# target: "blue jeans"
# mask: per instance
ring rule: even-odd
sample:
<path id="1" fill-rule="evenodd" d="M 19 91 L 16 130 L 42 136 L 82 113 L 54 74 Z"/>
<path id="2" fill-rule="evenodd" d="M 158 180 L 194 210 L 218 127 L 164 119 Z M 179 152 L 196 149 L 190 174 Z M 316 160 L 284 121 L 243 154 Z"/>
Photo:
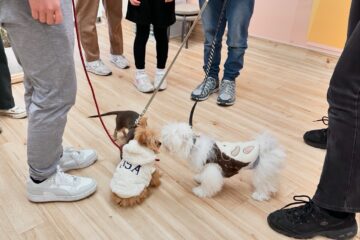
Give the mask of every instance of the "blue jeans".
<path id="1" fill-rule="evenodd" d="M 251 17 L 253 12 L 255 0 L 228 0 L 223 19 L 222 20 L 216 41 L 213 61 L 210 68 L 209 76 L 219 80 L 219 75 L 221 58 L 222 38 L 224 34 L 227 22 L 228 26 L 227 42 L 228 50 L 228 56 L 224 66 L 224 74 L 223 79 L 231 80 L 234 81 L 239 76 L 240 71 L 243 67 L 245 50 L 247 49 L 248 29 Z M 209 3 L 202 16 L 203 29 L 205 34 L 204 51 L 204 70 L 206 71 L 212 43 L 215 36 L 216 30 L 220 16 L 223 3 L 223 0 L 210 0 Z M 199 0 L 201 7 L 206 0 Z"/>

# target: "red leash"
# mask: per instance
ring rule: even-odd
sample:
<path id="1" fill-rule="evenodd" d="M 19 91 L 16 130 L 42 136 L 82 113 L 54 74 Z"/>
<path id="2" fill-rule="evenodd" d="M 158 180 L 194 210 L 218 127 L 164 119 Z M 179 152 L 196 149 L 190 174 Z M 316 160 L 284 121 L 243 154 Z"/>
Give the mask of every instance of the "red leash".
<path id="1" fill-rule="evenodd" d="M 74 15 L 75 28 L 77 39 L 77 43 L 83 68 L 92 93 L 92 96 L 95 104 L 96 110 L 103 128 L 111 141 L 116 147 L 120 149 L 120 151 L 122 150 L 122 146 L 121 146 L 118 144 L 116 142 L 111 136 L 103 121 L 102 117 L 99 115 L 101 115 L 96 97 L 96 95 L 92 84 L 90 78 L 86 69 L 85 63 L 81 48 L 80 39 L 77 21 L 77 17 L 76 13 L 75 4 L 74 0 L 72 0 L 73 11 Z"/>

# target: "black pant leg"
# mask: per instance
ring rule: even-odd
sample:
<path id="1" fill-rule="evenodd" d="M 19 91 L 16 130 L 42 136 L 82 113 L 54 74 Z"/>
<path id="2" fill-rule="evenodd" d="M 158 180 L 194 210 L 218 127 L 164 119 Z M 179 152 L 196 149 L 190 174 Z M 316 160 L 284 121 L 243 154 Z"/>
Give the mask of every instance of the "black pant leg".
<path id="1" fill-rule="evenodd" d="M 348 27 L 348 33 L 347 38 L 349 39 L 355 28 L 360 19 L 360 0 L 352 0 L 351 8 L 350 13 Z"/>
<path id="2" fill-rule="evenodd" d="M 136 35 L 133 48 L 135 61 L 135 65 L 137 69 L 144 69 L 145 67 L 145 63 L 146 45 L 149 37 L 150 29 L 150 25 L 146 25 L 138 24 L 136 26 Z"/>
<path id="3" fill-rule="evenodd" d="M 163 69 L 167 66 L 166 65 L 168 54 L 168 45 L 169 45 L 168 41 L 167 27 L 155 27 L 154 25 L 154 34 L 156 41 L 157 61 L 157 68 L 162 69 Z"/>
<path id="4" fill-rule="evenodd" d="M 0 109 L 9 109 L 15 106 L 14 101 L 12 94 L 11 83 L 11 76 L 9 71 L 7 59 L 5 53 L 4 47 L 2 41 L 1 37 L 0 40 Z"/>
<path id="5" fill-rule="evenodd" d="M 313 199 L 315 203 L 324 208 L 337 211 L 350 212 L 360 212 L 360 23 L 358 23 L 347 43 L 333 74 L 328 92 L 329 112 L 329 123 L 327 147 L 327 152 L 319 184 L 317 190 Z"/>

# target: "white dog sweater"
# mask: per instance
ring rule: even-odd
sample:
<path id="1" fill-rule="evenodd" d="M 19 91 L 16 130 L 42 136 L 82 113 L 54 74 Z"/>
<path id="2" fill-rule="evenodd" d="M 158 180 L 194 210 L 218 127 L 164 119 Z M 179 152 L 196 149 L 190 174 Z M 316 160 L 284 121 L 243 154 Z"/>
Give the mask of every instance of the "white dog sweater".
<path id="1" fill-rule="evenodd" d="M 112 192 L 122 198 L 128 198 L 132 197 L 139 196 L 146 187 L 149 186 L 152 176 L 155 170 L 155 165 L 156 154 L 151 150 L 145 147 L 140 145 L 136 140 L 132 140 L 123 147 L 123 158 L 116 168 L 115 172 L 111 181 L 110 185 Z"/>

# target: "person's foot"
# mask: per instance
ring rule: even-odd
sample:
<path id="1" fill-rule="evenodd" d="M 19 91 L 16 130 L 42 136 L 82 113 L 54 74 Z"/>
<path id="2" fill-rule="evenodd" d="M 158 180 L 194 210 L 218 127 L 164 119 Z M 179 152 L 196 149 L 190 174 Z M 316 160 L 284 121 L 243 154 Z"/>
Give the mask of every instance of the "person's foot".
<path id="1" fill-rule="evenodd" d="M 212 77 L 208 77 L 199 85 L 196 88 L 191 94 L 191 99 L 193 100 L 202 101 L 208 99 L 211 94 L 217 92 L 219 89 L 219 80 Z"/>
<path id="2" fill-rule="evenodd" d="M 12 108 L 7 110 L 1 110 L 0 108 L 0 115 L 3 116 L 12 117 L 10 118 L 19 119 L 26 118 L 27 116 L 26 110 L 24 108 L 17 106 L 16 106 Z"/>
<path id="3" fill-rule="evenodd" d="M 95 61 L 89 62 L 86 63 L 86 67 L 87 71 L 93 73 L 97 75 L 104 76 L 108 76 L 112 74 L 112 72 L 110 68 L 105 65 L 101 59 Z"/>
<path id="4" fill-rule="evenodd" d="M 66 171 L 78 169 L 85 168 L 93 164 L 97 159 L 97 154 L 95 150 L 90 149 L 80 150 L 76 150 L 73 148 L 64 148 L 63 154 L 59 162 L 59 166 L 62 171 L 66 172 Z"/>
<path id="5" fill-rule="evenodd" d="M 269 226 L 275 231 L 286 236 L 301 239 L 312 238 L 316 236 L 321 236 L 333 239 L 352 239 L 357 233 L 357 225 L 354 213 L 342 213 L 329 211 L 319 207 L 307 196 L 294 196 L 295 202 L 287 205 L 287 206 L 270 214 L 267 219 Z M 289 209 L 288 207 L 297 204 L 303 204 L 303 205 Z M 303 200 L 299 198 L 307 198 L 308 201 Z"/>
<path id="6" fill-rule="evenodd" d="M 327 133 L 328 129 L 326 128 L 322 129 L 319 129 L 308 131 L 304 134 L 303 138 L 305 143 L 313 147 L 322 149 L 326 149 L 327 145 Z M 315 121 L 321 121 L 326 125 L 328 125 L 328 117 L 325 116 L 321 119 Z"/>
<path id="7" fill-rule="evenodd" d="M 125 69 L 129 68 L 129 64 L 128 60 L 124 57 L 126 56 L 120 55 L 112 55 L 111 53 L 111 62 L 117 67 L 121 69 Z"/>
<path id="8" fill-rule="evenodd" d="M 145 93 L 149 93 L 154 91 L 154 87 L 151 82 L 148 76 L 145 71 L 146 70 L 137 70 L 136 72 L 135 81 L 134 79 L 134 84 L 139 91 Z"/>
<path id="9" fill-rule="evenodd" d="M 233 105 L 235 103 L 236 95 L 236 85 L 235 81 L 225 80 L 226 79 L 222 80 L 220 87 L 220 91 L 219 95 L 217 99 L 217 103 L 218 105 L 227 106 Z"/>
<path id="10" fill-rule="evenodd" d="M 157 69 L 156 71 L 154 83 L 154 88 L 156 89 L 160 83 L 165 74 L 165 69 Z M 166 78 L 161 85 L 159 89 L 161 92 L 161 90 L 165 90 L 167 87 L 167 83 Z"/>
<path id="11" fill-rule="evenodd" d="M 313 147 L 322 149 L 326 149 L 327 145 L 327 128 L 323 129 L 321 129 L 313 130 L 306 132 L 303 137 L 305 143 Z"/>
<path id="12" fill-rule="evenodd" d="M 94 179 L 84 177 L 80 177 L 69 175 L 65 173 L 58 169 L 58 171 L 50 177 L 44 181 L 40 183 L 36 183 L 30 178 L 28 179 L 27 184 L 27 196 L 30 201 L 35 202 L 46 202 L 65 201 L 63 202 L 71 201 L 75 201 L 83 199 L 93 194 L 96 190 L 97 185 Z"/>

